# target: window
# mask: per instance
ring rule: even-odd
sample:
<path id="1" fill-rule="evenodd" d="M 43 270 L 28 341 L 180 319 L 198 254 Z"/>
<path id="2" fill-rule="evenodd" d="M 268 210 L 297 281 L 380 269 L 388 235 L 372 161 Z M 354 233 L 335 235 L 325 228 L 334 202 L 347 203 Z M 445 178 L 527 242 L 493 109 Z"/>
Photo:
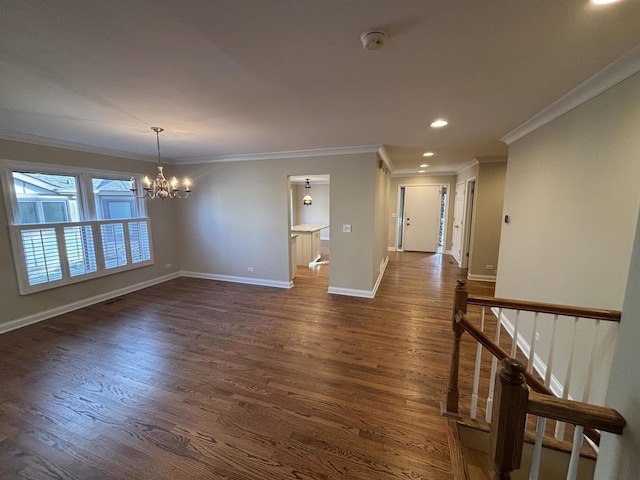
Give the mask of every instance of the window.
<path id="1" fill-rule="evenodd" d="M 97 218 L 102 219 L 115 219 L 134 218 L 138 217 L 137 200 L 134 198 L 130 189 L 130 181 L 118 179 L 92 178 L 92 189 L 93 191 Z"/>
<path id="2" fill-rule="evenodd" d="M 144 215 L 144 203 L 133 196 L 129 188 L 131 175 L 108 174 L 86 170 L 78 171 L 42 165 L 7 163 L 0 171 L 2 177 L 10 223 L 20 291 L 25 294 L 143 266 L 153 264 L 149 224 L 149 220 Z"/>

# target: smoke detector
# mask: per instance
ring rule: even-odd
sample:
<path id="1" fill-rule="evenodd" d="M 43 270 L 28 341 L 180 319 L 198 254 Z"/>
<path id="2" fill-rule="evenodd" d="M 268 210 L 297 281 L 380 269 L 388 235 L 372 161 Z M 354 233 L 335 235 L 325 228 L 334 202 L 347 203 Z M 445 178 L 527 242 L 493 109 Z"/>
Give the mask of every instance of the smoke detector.
<path id="1" fill-rule="evenodd" d="M 381 48 L 384 44 L 386 37 L 386 33 L 379 31 L 375 30 L 362 33 L 360 38 L 365 49 L 370 50 L 377 50 Z"/>

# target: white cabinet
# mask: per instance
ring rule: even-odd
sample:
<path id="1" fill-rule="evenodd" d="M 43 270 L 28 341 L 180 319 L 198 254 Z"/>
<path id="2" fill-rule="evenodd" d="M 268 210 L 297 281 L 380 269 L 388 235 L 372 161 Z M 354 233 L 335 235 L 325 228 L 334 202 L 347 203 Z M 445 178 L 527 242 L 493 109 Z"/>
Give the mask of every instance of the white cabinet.
<path id="1" fill-rule="evenodd" d="M 307 266 L 311 263 L 319 259 L 321 255 L 321 251 L 320 230 L 327 227 L 327 225 L 300 225 L 292 227 L 292 232 L 298 235 L 296 246 L 297 265 L 303 266 Z"/>

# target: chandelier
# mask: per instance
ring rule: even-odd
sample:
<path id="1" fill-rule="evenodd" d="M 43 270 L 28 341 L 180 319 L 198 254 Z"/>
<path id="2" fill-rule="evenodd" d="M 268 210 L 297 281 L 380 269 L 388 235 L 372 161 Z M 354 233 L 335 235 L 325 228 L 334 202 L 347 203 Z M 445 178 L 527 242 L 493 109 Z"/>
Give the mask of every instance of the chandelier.
<path id="1" fill-rule="evenodd" d="M 309 180 L 307 177 L 305 184 L 305 195 L 303 198 L 303 205 L 308 206 L 312 205 L 312 198 L 310 194 L 310 185 Z"/>
<path id="2" fill-rule="evenodd" d="M 160 162 L 160 152 L 159 135 L 164 129 L 160 127 L 150 127 L 156 133 L 157 141 L 158 163 L 157 167 L 158 171 L 156 179 L 152 181 L 146 176 L 144 176 L 142 189 L 144 193 L 140 196 L 137 195 L 138 188 L 136 179 L 132 176 L 130 180 L 131 184 L 130 189 L 136 198 L 143 198 L 147 197 L 151 199 L 160 198 L 160 199 L 171 198 L 186 198 L 191 191 L 189 179 L 185 179 L 181 188 L 180 181 L 174 176 L 170 181 L 166 179 L 163 173 L 163 167 Z"/>

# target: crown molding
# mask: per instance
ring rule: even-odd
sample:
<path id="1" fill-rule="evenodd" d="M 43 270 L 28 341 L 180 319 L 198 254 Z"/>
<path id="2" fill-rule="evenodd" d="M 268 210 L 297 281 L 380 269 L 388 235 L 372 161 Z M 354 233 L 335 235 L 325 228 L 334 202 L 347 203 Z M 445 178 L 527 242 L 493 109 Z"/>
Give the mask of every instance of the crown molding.
<path id="1" fill-rule="evenodd" d="M 478 163 L 482 164 L 499 163 L 503 163 L 507 162 L 508 158 L 507 156 L 487 156 L 483 157 L 476 157 L 475 159 Z"/>
<path id="2" fill-rule="evenodd" d="M 416 173 L 413 169 L 411 172 L 402 170 L 397 170 L 390 175 L 394 178 L 421 177 L 435 177 L 454 176 L 457 174 L 452 171 L 430 172 L 420 173 Z"/>
<path id="3" fill-rule="evenodd" d="M 346 155 L 366 153 L 378 153 L 383 146 L 379 144 L 371 145 L 356 146 L 273 152 L 245 154 L 213 156 L 192 158 L 180 158 L 174 159 L 162 158 L 163 164 L 171 165 L 182 164 L 193 164 L 274 159 L 281 158 L 299 158 L 319 156 Z M 143 161 L 153 163 L 157 163 L 157 158 L 105 147 L 96 146 L 48 137 L 0 129 L 0 139 L 44 146 L 58 148 L 63 148 L 71 150 Z"/>
<path id="4" fill-rule="evenodd" d="M 556 119 L 631 76 L 640 71 L 640 44 L 595 74 L 524 123 L 505 135 L 500 140 L 509 145 Z"/>
<path id="5" fill-rule="evenodd" d="M 58 139 L 36 135 L 16 132 L 0 129 L 0 139 L 56 148 L 62 148 L 70 150 L 129 159 L 137 160 L 154 163 L 157 162 L 157 158 L 150 157 L 120 150 L 107 148 Z"/>
<path id="6" fill-rule="evenodd" d="M 381 145 L 377 144 L 375 145 L 370 145 L 343 147 L 322 148 L 318 149 L 300 150 L 273 152 L 242 154 L 226 155 L 190 158 L 175 159 L 170 163 L 175 164 L 196 164 L 263 160 L 290 158 L 300 158 L 322 156 L 347 155 L 366 153 L 377 153 Z"/>
<path id="7" fill-rule="evenodd" d="M 464 171 L 473 167 L 479 164 L 480 162 L 476 159 L 474 159 L 469 162 L 465 164 L 458 168 L 455 172 L 456 175 L 458 175 Z"/>
<path id="8" fill-rule="evenodd" d="M 386 149 L 385 145 L 380 145 L 377 151 L 377 152 L 380 156 L 390 172 L 393 172 L 395 167 L 394 166 L 392 161 Z"/>

